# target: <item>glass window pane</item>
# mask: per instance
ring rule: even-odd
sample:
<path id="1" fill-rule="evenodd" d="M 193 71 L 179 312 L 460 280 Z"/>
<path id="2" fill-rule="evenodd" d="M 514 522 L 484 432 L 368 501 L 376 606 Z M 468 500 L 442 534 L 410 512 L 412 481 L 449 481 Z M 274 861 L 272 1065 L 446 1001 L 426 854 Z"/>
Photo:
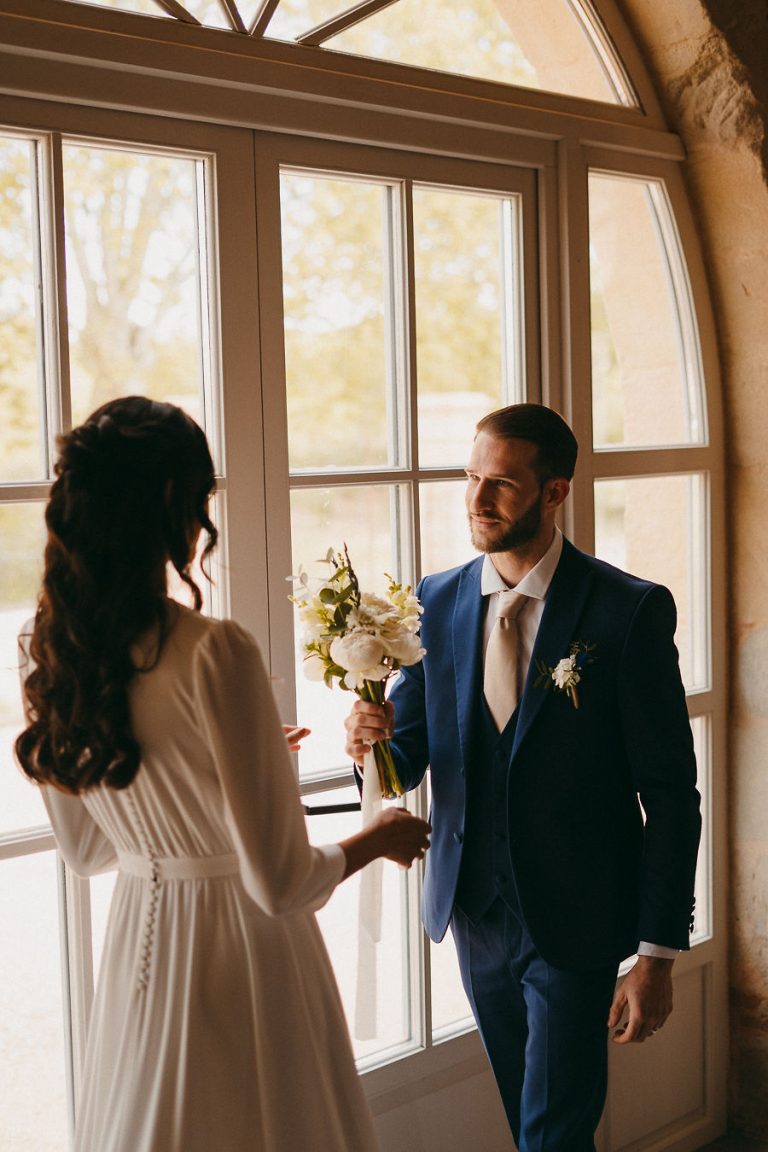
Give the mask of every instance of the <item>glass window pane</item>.
<path id="1" fill-rule="evenodd" d="M 454 941 L 450 931 L 440 944 L 430 943 L 430 966 L 432 1009 L 432 1022 L 433 1038 L 438 1040 L 470 1027 L 474 1027 L 474 1018 L 462 985 Z"/>
<path id="2" fill-rule="evenodd" d="M 682 254 L 670 207 L 663 186 L 657 181 L 592 174 L 589 179 L 589 206 L 594 444 L 603 448 L 702 443 L 705 435 L 698 341 Z"/>
<path id="3" fill-rule="evenodd" d="M 67 246 L 67 279 L 73 423 L 80 423 L 99 405 L 120 395 L 141 394 L 182 405 L 198 423 L 204 424 L 203 387 L 207 333 L 202 330 L 204 283 L 201 255 L 206 245 L 200 221 L 202 160 L 68 144 L 63 149 Z"/>
<path id="4" fill-rule="evenodd" d="M 0 423 L 0 482 L 41 478 L 45 471 L 41 427 L 42 415 L 42 370 L 37 329 L 36 287 L 39 279 L 39 241 L 35 207 L 35 145 L 32 141 L 0 136 L 0 320 L 3 336 L 0 346 L 0 403 L 4 417 Z"/>
<path id="5" fill-rule="evenodd" d="M 266 35 L 272 38 L 290 41 L 309 31 L 312 27 L 336 16 L 351 5 L 343 0 L 281 0 L 269 24 Z"/>
<path id="6" fill-rule="evenodd" d="M 219 542 L 213 554 L 206 559 L 204 568 L 202 561 L 203 551 L 208 539 L 207 533 L 201 531 L 197 541 L 195 555 L 190 574 L 199 588 L 203 598 L 202 611 L 207 615 L 221 617 L 224 613 L 226 575 L 222 559 L 222 493 L 216 493 L 209 499 L 208 515 L 219 531 Z M 191 589 L 181 580 L 173 566 L 169 563 L 166 568 L 166 577 L 168 596 L 189 607 L 195 606 Z M 206 575 L 206 571 L 211 576 L 210 581 Z"/>
<path id="7" fill-rule="evenodd" d="M 214 27 L 232 29 L 232 24 L 220 0 L 183 0 L 184 7 L 203 24 L 208 27 Z"/>
<path id="8" fill-rule="evenodd" d="M 475 424 L 484 413 L 522 397 L 522 298 L 520 290 L 519 200 L 452 192 L 422 187 L 413 189 L 413 210 L 418 376 L 419 460 L 425 467 L 465 463 Z"/>
<path id="9" fill-rule="evenodd" d="M 3 926 L 3 944 L 0 950 L 0 1080 L 3 1096 L 0 1147 L 17 1152 L 66 1152 L 69 1146 L 58 910 L 57 866 L 53 851 L 0 862 L 0 922 Z"/>
<path id="10" fill-rule="evenodd" d="M 26 778 L 16 764 L 12 749 L 16 737 L 24 725 L 20 690 L 17 637 L 24 623 L 33 617 L 41 578 L 45 535 L 42 503 L 0 505 L 0 554 L 4 558 L 0 570 L 0 759 L 4 767 L 0 777 L 0 834 L 46 824 L 48 820 L 37 786 Z"/>
<path id="11" fill-rule="evenodd" d="M 712 776 L 711 771 L 711 717 L 699 716 L 691 719 L 698 770 L 698 785 L 701 795 L 702 833 L 696 871 L 694 929 L 691 940 L 695 943 L 712 936 L 712 922 L 711 918 L 712 900 L 711 882 L 713 846 L 712 842 L 711 801 Z"/>
<path id="12" fill-rule="evenodd" d="M 390 224 L 393 205 L 390 188 L 377 184 L 283 173 L 281 179 L 286 373 L 290 464 L 292 469 L 372 467 L 396 463 L 398 454 L 394 418 L 396 364 L 392 345 Z"/>
<path id="13" fill-rule="evenodd" d="M 476 553 L 470 541 L 465 500 L 466 484 L 463 480 L 424 483 L 420 485 L 421 563 L 420 569 L 422 576 L 444 570 L 472 560 Z M 466 437 L 465 453 L 468 459 L 469 449 L 471 445 L 471 430 Z"/>
<path id="14" fill-rule="evenodd" d="M 597 19 L 589 6 L 593 21 L 585 20 L 578 5 L 559 0 L 517 0 L 513 3 L 475 0 L 470 4 L 457 0 L 401 0 L 326 42 L 331 49 L 536 89 L 570 94 L 615 103 L 632 100 L 617 68 L 606 38 L 602 41 L 592 34 Z M 292 7 L 305 6 L 307 0 L 293 0 Z"/>
<path id="15" fill-rule="evenodd" d="M 385 593 L 387 572 L 398 578 L 401 570 L 400 550 L 402 494 L 398 486 L 373 485 L 295 490 L 291 495 L 292 549 L 294 571 L 302 565 L 311 575 L 326 579 L 327 567 L 320 561 L 331 547 L 338 551 L 346 542 L 362 591 Z M 296 658 L 297 721 L 312 730 L 312 735 L 305 743 L 299 756 L 302 777 L 341 767 L 351 768 L 344 750 L 345 733 L 343 722 L 355 698 L 351 693 L 340 689 L 336 683 L 330 691 L 324 684 L 307 680 L 302 669 L 303 661 L 297 624 L 295 649 Z"/>
<path id="16" fill-rule="evenodd" d="M 598 481 L 595 485 L 595 549 L 599 557 L 640 577 L 666 585 L 674 595 L 678 614 L 676 641 L 683 680 L 688 690 L 706 688 L 708 679 L 707 592 L 707 490 L 704 475 L 694 474 Z"/>
<path id="17" fill-rule="evenodd" d="M 382 914 L 380 943 L 374 943 L 358 925 L 361 872 L 340 884 L 329 901 L 317 914 L 339 987 L 357 1059 L 370 1064 L 374 1057 L 411 1039 L 407 943 L 407 897 L 410 873 L 385 860 L 382 869 Z M 337 842 L 360 830 L 361 813 L 313 815 L 307 818 L 308 833 L 314 844 Z M 357 789 L 351 788 L 314 795 L 306 801 L 314 805 L 347 802 L 357 799 Z"/>

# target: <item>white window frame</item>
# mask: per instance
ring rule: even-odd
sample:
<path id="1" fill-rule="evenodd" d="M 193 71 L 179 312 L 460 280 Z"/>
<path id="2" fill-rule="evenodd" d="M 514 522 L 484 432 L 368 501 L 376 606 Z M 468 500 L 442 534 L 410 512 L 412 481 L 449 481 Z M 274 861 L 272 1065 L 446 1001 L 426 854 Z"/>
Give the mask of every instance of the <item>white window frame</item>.
<path id="1" fill-rule="evenodd" d="M 271 654 L 274 673 L 289 683 L 293 673 L 286 637 L 285 555 L 269 546 L 286 514 L 288 498 L 284 408 L 276 318 L 260 299 L 265 268 L 279 266 L 278 237 L 266 225 L 278 217 L 274 160 L 267 161 L 266 139 L 283 134 L 302 137 L 302 165 L 326 164 L 334 139 L 371 150 L 371 163 L 381 147 L 444 157 L 446 164 L 508 165 L 536 173 L 539 336 L 526 342 L 540 360 L 540 398 L 568 415 L 581 445 L 581 459 L 565 523 L 571 537 L 588 552 L 594 543 L 592 487 L 595 478 L 699 470 L 709 476 L 711 496 L 711 645 L 717 658 L 725 652 L 723 457 L 719 373 L 705 272 L 680 172 L 683 149 L 664 121 L 634 46 L 610 2 L 599 6 L 636 84 L 642 108 L 621 108 L 442 75 L 295 46 L 223 40 L 220 33 L 155 20 L 145 38 L 134 34 L 148 22 L 117 11 L 77 7 L 57 0 L 0 0 L 0 125 L 169 146 L 172 139 L 216 155 L 222 392 L 221 450 L 227 473 L 230 608 Z M 679 229 L 697 315 L 709 415 L 709 436 L 704 446 L 592 452 L 586 190 L 589 167 L 663 178 Z M 725 661 L 713 659 L 711 686 L 688 697 L 691 716 L 706 716 L 711 738 L 714 929 L 717 934 L 696 948 L 707 964 L 723 961 L 724 868 L 719 855 L 725 842 Z M 467 1035 L 377 1070 L 367 1077 L 375 1111 L 387 1111 L 405 1082 L 439 1083 L 460 1062 L 478 1070 L 485 1065 L 474 1035 Z M 75 1047 L 80 1050 L 87 1020 L 90 980 L 85 960 L 74 977 Z M 70 933 L 76 942 L 86 935 L 87 897 L 77 881 L 68 893 Z M 0 858 L 50 847 L 50 833 L 41 829 L 34 843 L 5 837 Z M 714 1045 L 706 1077 L 714 1099 L 724 1078 L 725 1054 Z M 718 1019 L 725 1017 L 723 984 L 712 980 L 706 993 Z M 243 188 L 257 188 L 256 204 L 240 193 Z M 690 953 L 677 963 L 682 974 L 693 962 Z M 60 280 L 62 251 L 51 251 Z M 57 359 L 66 363 L 66 348 L 59 343 Z M 267 586 L 268 601 L 255 592 Z"/>

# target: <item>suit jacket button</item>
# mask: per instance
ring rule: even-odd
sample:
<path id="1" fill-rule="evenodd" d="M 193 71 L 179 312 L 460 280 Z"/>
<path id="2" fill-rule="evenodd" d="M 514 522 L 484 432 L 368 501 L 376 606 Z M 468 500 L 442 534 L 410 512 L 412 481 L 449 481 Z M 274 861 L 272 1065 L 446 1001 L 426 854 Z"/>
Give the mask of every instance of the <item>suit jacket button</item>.
<path id="1" fill-rule="evenodd" d="M 462 833 L 458 832 L 453 832 L 453 839 L 457 844 L 461 844 L 463 841 L 463 837 Z"/>

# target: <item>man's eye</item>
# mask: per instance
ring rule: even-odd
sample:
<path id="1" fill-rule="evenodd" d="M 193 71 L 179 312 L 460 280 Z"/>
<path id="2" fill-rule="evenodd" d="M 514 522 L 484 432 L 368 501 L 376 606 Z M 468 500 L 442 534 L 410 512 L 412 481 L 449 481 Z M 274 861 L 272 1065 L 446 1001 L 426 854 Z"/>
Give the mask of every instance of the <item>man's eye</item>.
<path id="1" fill-rule="evenodd" d="M 512 486 L 511 482 L 507 480 L 500 479 L 496 481 L 496 486 L 499 488 L 511 488 Z"/>

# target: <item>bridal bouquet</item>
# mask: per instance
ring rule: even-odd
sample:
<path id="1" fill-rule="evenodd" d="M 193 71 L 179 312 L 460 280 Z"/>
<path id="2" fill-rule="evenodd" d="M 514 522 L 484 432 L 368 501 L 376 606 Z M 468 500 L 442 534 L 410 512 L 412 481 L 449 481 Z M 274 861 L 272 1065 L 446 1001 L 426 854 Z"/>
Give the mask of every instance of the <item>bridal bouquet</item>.
<path id="1" fill-rule="evenodd" d="M 322 680 L 330 688 L 336 679 L 342 689 L 354 692 L 363 700 L 380 704 L 384 702 L 386 681 L 401 667 L 418 663 L 424 654 L 418 635 L 421 606 L 410 586 L 397 583 L 387 574 L 388 586 L 386 597 L 361 591 L 345 545 L 342 552 L 328 551 L 324 561 L 329 567 L 329 577 L 312 590 L 307 573 L 301 567 L 295 581 L 300 590 L 289 599 L 296 605 L 301 626 L 305 673 L 310 680 Z M 382 797 L 389 800 L 403 794 L 388 741 L 378 741 L 372 746 Z"/>

